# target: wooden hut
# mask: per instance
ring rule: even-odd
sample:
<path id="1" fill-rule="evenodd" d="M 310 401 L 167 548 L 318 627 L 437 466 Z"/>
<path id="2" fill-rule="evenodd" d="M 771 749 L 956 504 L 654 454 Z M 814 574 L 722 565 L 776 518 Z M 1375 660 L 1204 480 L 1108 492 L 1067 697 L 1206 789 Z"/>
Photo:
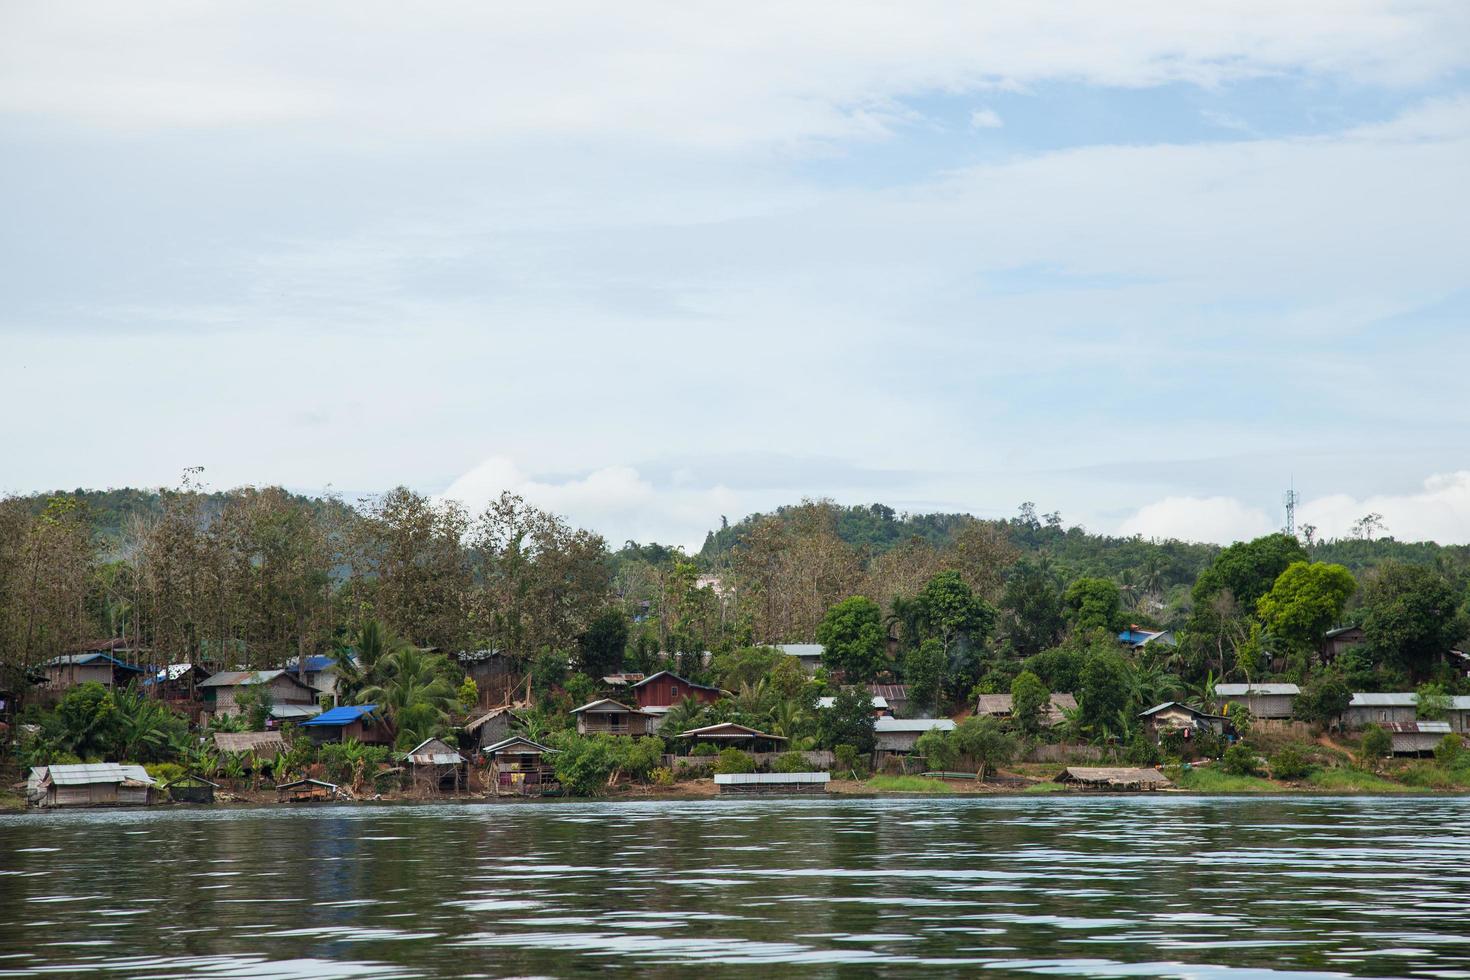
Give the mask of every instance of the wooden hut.
<path id="1" fill-rule="evenodd" d="M 1075 696 L 1069 693 L 1050 693 L 1048 705 L 1041 712 L 1041 722 L 1050 728 L 1061 724 L 1066 720 L 1065 711 L 1076 711 L 1078 706 Z M 1003 694 L 982 694 L 978 696 L 976 714 L 990 717 L 1010 719 L 1013 714 L 1013 698 L 1010 693 Z"/>
<path id="2" fill-rule="evenodd" d="M 1178 702 L 1170 701 L 1152 707 L 1139 714 L 1156 739 L 1171 731 L 1183 731 L 1186 738 L 1205 733 L 1225 734 L 1227 722 L 1226 717 L 1209 713 Z"/>
<path id="3" fill-rule="evenodd" d="M 173 801 L 182 803 L 213 804 L 215 791 L 219 789 L 219 785 L 191 771 L 162 785 Z"/>
<path id="4" fill-rule="evenodd" d="M 767 751 L 778 751 L 787 740 L 786 737 L 764 733 L 752 728 L 734 723 L 727 722 L 693 729 L 678 734 L 678 738 L 687 739 L 696 744 L 702 743 L 715 745 L 720 748 L 733 747 L 752 752 Z"/>
<path id="5" fill-rule="evenodd" d="M 319 693 L 293 675 L 279 669 L 260 671 L 219 671 L 197 685 L 203 699 L 205 712 L 222 716 L 241 715 L 240 699 L 247 691 L 254 692 L 258 689 L 268 692 L 272 703 L 276 705 L 296 704 L 303 705 L 316 705 Z"/>
<path id="6" fill-rule="evenodd" d="M 572 713 L 576 718 L 578 734 L 593 734 L 598 733 L 616 735 L 641 736 L 651 733 L 657 726 L 654 715 L 611 699 L 600 699 L 573 709 Z"/>
<path id="7" fill-rule="evenodd" d="M 269 732 L 215 732 L 213 738 L 216 750 L 222 753 L 236 754 L 251 757 L 257 763 L 271 762 L 277 755 L 286 751 L 286 745 L 282 734 L 276 730 Z"/>
<path id="8" fill-rule="evenodd" d="M 887 755 L 903 755 L 913 752 L 920 737 L 928 731 L 953 731 L 957 725 L 953 720 L 946 718 L 923 718 L 905 719 L 884 717 L 875 719 L 874 725 L 875 741 L 875 751 L 880 759 Z"/>
<path id="9" fill-rule="evenodd" d="M 109 763 L 56 765 L 34 768 L 27 783 L 28 800 L 34 805 L 43 807 L 145 805 L 152 802 L 155 782 L 141 765 Z"/>
<path id="10" fill-rule="evenodd" d="M 492 708 L 467 722 L 463 727 L 460 739 L 460 747 L 462 751 L 478 751 L 483 752 L 486 747 L 502 741 L 510 735 L 510 725 L 515 717 L 512 710 L 514 706 L 507 704 Z"/>
<path id="11" fill-rule="evenodd" d="M 1155 790 L 1173 785 L 1159 770 L 1144 768 L 1102 767 L 1068 767 L 1054 779 L 1057 783 L 1071 784 L 1090 789 L 1121 791 L 1134 791 Z"/>
<path id="12" fill-rule="evenodd" d="M 458 790 L 464 782 L 466 761 L 456 750 L 441 739 L 431 738 L 425 740 L 405 754 L 402 758 L 408 768 L 414 784 L 433 788 L 437 790 L 446 788 Z"/>
<path id="13" fill-rule="evenodd" d="M 553 768 L 546 758 L 558 751 L 517 735 L 485 748 L 483 752 L 489 761 L 491 786 L 496 795 L 540 796 L 561 791 Z"/>
<path id="14" fill-rule="evenodd" d="M 334 800 L 338 793 L 338 787 L 328 782 L 308 778 L 281 784 L 276 787 L 278 802 L 322 802 Z"/>

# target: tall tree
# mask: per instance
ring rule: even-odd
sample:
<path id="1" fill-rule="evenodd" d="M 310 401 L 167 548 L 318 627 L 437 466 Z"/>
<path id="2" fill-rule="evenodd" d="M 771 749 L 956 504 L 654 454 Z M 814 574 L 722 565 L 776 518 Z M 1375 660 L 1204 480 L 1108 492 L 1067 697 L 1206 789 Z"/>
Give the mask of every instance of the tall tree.
<path id="1" fill-rule="evenodd" d="M 1357 587 L 1351 572 L 1341 565 L 1322 563 L 1294 562 L 1279 576 L 1269 592 L 1257 602 L 1257 611 L 1269 635 L 1300 653 L 1312 651 L 1321 646 L 1324 632 L 1339 622 L 1347 602 Z"/>
<path id="2" fill-rule="evenodd" d="M 1423 566 L 1390 562 L 1381 566 L 1369 578 L 1363 594 L 1362 621 L 1366 644 L 1377 657 L 1400 665 L 1416 679 L 1427 677 L 1433 664 L 1467 634 L 1467 622 L 1462 606 L 1464 598 L 1436 570 Z"/>
<path id="3" fill-rule="evenodd" d="M 882 625 L 882 613 L 877 603 L 865 596 L 851 596 L 832 606 L 816 628 L 816 639 L 823 647 L 822 662 L 831 671 L 840 671 L 849 683 L 862 683 L 870 680 L 887 667 L 886 634 Z"/>

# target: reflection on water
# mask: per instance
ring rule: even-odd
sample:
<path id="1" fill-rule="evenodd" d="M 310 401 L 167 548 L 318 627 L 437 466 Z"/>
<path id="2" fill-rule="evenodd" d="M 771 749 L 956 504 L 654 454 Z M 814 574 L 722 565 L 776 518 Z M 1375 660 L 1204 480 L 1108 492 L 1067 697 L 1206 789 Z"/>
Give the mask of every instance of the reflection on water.
<path id="1" fill-rule="evenodd" d="M 0 977 L 35 976 L 323 978 L 485 977 L 598 973 L 852 976 L 950 974 L 982 968 L 1001 973 L 1088 976 L 1470 976 L 1470 799 L 1211 799 L 1153 796 L 819 801 L 796 800 L 110 811 L 0 816 Z"/>

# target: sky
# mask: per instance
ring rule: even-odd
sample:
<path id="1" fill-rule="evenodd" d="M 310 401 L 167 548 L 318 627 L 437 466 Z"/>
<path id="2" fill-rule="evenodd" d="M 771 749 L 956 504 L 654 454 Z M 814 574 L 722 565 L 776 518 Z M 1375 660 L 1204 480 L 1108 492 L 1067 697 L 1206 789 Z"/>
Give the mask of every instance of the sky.
<path id="1" fill-rule="evenodd" d="M 214 489 L 271 483 L 355 497 L 401 484 L 477 508 L 507 488 L 609 537 L 697 546 L 711 526 L 803 497 L 1009 517 L 1024 500 L 1093 531 L 1228 542 L 1280 528 L 1286 488 L 1301 493 L 1298 521 L 1338 537 L 1370 511 L 1399 539 L 1470 542 L 1470 11 L 1464 0 L 1220 0 L 726 3 L 192 2 L 77 3 L 12 0 L 0 6 L 0 492 L 176 484 L 190 466 Z"/>

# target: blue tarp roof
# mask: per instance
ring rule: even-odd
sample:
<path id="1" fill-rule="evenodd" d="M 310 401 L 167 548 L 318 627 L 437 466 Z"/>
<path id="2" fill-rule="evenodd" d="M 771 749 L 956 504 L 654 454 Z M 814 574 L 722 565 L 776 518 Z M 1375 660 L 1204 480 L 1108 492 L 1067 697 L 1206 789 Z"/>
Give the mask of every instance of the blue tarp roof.
<path id="1" fill-rule="evenodd" d="M 341 706 L 333 708 L 316 717 L 302 723 L 302 727 L 313 726 L 338 726 L 347 725 L 376 710 L 376 704 Z"/>
<path id="2" fill-rule="evenodd" d="M 304 659 L 305 671 L 310 672 L 319 672 L 336 665 L 336 658 L 328 655 L 312 655 Z M 295 658 L 282 663 L 281 668 L 290 673 L 295 673 L 299 662 Z"/>

